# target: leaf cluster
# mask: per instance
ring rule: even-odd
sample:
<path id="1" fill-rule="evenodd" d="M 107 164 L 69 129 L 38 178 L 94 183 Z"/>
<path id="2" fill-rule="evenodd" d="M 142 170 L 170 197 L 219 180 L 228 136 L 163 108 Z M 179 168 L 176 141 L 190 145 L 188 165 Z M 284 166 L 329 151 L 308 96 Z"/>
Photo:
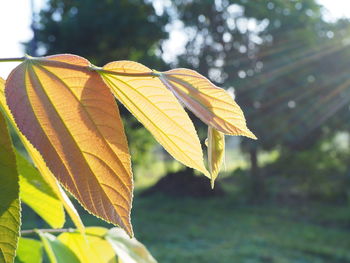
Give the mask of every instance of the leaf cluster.
<path id="1" fill-rule="evenodd" d="M 247 128 L 243 112 L 230 95 L 224 90 L 216 86 L 203 76 L 192 70 L 180 68 L 164 72 L 158 72 L 138 63 L 130 61 L 119 61 L 111 62 L 102 67 L 97 67 L 84 58 L 74 55 L 63 54 L 45 57 L 35 57 L 25 56 L 22 63 L 12 71 L 6 82 L 0 81 L 0 103 L 2 115 L 0 121 L 1 143 L 0 162 L 5 168 L 1 195 L 3 207 L 0 217 L 0 233 L 4 238 L 0 245 L 0 250 L 4 258 L 4 262 L 12 262 L 15 254 L 20 226 L 20 199 L 31 207 L 53 227 L 58 228 L 64 226 L 64 207 L 77 227 L 79 234 L 65 233 L 56 238 L 46 233 L 38 232 L 51 262 L 63 261 L 58 259 L 54 249 L 64 250 L 60 243 L 63 239 L 74 253 L 75 237 L 88 250 L 94 247 L 88 237 L 89 230 L 85 228 L 77 212 L 61 186 L 77 199 L 84 208 L 99 218 L 123 228 L 129 236 L 134 236 L 130 219 L 133 191 L 133 178 L 128 143 L 119 111 L 114 97 L 124 105 L 150 132 L 169 154 L 186 166 L 196 169 L 212 180 L 213 186 L 224 158 L 224 135 L 241 135 L 256 139 L 253 133 Z M 208 125 L 208 154 L 209 173 L 206 167 L 200 142 L 193 124 L 183 107 L 183 105 Z M 12 126 L 27 151 L 30 161 L 14 151 L 6 125 Z M 105 236 L 105 229 L 102 234 L 96 234 L 100 237 Z"/>

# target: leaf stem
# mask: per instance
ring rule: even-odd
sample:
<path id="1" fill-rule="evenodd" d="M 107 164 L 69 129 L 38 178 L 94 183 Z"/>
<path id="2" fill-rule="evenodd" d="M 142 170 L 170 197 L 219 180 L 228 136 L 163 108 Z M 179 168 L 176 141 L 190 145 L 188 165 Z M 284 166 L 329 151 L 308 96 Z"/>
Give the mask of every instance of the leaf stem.
<path id="1" fill-rule="evenodd" d="M 131 76 L 140 77 L 153 77 L 158 76 L 155 72 L 151 71 L 150 72 L 136 73 L 132 73 L 122 72 L 106 70 L 102 68 L 94 66 L 90 66 L 90 69 L 94 71 L 96 71 L 100 73 L 105 73 L 113 75 L 126 76 L 128 76 L 133 77 Z"/>
<path id="2" fill-rule="evenodd" d="M 100 73 L 104 73 L 114 75 L 124 76 L 137 77 L 155 77 L 159 76 L 159 73 L 151 71 L 150 72 L 134 73 L 121 72 L 106 70 L 100 67 L 94 66 L 95 65 L 91 65 L 87 67 L 89 69 Z M 30 59 L 36 59 L 27 55 L 23 57 L 13 58 L 0 58 L 0 62 L 21 62 L 29 58 Z M 71 67 L 78 68 L 84 68 L 84 67 L 77 65 L 67 64 Z M 61 62 L 59 63 L 61 64 L 65 64 L 67 63 Z"/>
<path id="3" fill-rule="evenodd" d="M 37 234 L 37 231 L 49 233 L 55 233 L 72 232 L 77 232 L 77 230 L 73 228 L 62 228 L 60 229 L 38 229 L 22 230 L 21 233 L 22 237 L 24 235 L 28 235 Z"/>
<path id="4" fill-rule="evenodd" d="M 16 58 L 0 58 L 0 62 L 21 62 L 25 60 L 25 57 L 20 57 Z"/>

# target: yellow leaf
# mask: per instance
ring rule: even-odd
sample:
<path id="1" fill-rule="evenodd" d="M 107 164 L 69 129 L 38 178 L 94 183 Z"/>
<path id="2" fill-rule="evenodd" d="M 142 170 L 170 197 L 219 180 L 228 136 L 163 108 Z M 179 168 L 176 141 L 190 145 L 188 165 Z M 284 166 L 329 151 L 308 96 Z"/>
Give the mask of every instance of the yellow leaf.
<path id="1" fill-rule="evenodd" d="M 63 233 L 59 235 L 57 239 L 63 244 L 67 247 L 79 258 L 80 262 L 89 263 L 116 263 L 116 255 L 110 243 L 103 238 L 107 233 L 107 229 L 99 227 L 87 227 L 86 230 L 86 235 L 84 236 L 78 233 Z"/>
<path id="2" fill-rule="evenodd" d="M 161 73 L 159 73 L 160 79 L 166 87 L 170 89 L 181 102 L 199 118 L 205 123 L 226 134 L 235 135 L 242 135 L 254 139 L 256 139 L 255 135 L 247 128 L 245 118 L 243 113 L 239 106 L 225 90 L 216 86 L 206 78 L 200 74 L 192 70 L 179 68 Z"/>
<path id="3" fill-rule="evenodd" d="M 214 187 L 214 183 L 219 173 L 222 164 L 224 160 L 225 150 L 225 141 L 224 134 L 211 127 L 208 127 L 208 158 L 209 168 L 211 176 L 211 184 L 212 188 Z"/>
<path id="4" fill-rule="evenodd" d="M 80 57 L 72 55 L 57 55 L 40 58 L 28 58 L 11 73 L 6 83 L 5 92 L 7 103 L 19 129 L 42 155 L 48 167 L 69 192 L 70 191 L 85 208 L 95 215 L 107 221 L 121 226 L 128 234 L 132 236 L 132 229 L 130 221 L 130 215 L 133 185 L 130 157 L 126 137 L 117 106 L 111 93 L 98 74 L 90 69 L 91 65 L 88 61 Z"/>
<path id="5" fill-rule="evenodd" d="M 5 94 L 4 95 L 5 81 L 0 78 L 0 106 L 2 110 L 6 115 L 11 123 L 24 146 L 40 173 L 44 179 L 50 186 L 55 193 L 61 201 L 67 212 L 76 226 L 80 232 L 84 232 L 84 226 L 77 211 L 72 203 L 51 172 L 46 165 L 41 155 L 40 154 L 25 137 L 19 130 L 9 109 L 6 103 Z"/>
<path id="6" fill-rule="evenodd" d="M 104 66 L 100 73 L 105 82 L 110 88 L 119 101 L 151 132 L 156 139 L 173 157 L 187 166 L 198 170 L 210 177 L 203 163 L 203 155 L 200 143 L 196 132 L 192 122 L 185 111 L 171 92 L 165 88 L 157 77 L 146 75 L 153 72 L 150 69 L 138 63 L 130 61 L 116 61 L 108 64 Z"/>

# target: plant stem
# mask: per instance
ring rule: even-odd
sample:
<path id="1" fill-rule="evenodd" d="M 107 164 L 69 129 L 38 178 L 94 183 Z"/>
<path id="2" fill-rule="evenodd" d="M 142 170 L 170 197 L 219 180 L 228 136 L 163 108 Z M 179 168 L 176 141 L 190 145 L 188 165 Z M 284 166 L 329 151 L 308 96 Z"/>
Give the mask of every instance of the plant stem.
<path id="1" fill-rule="evenodd" d="M 98 72 L 105 73 L 113 75 L 126 76 L 133 77 L 131 76 L 138 77 L 153 77 L 157 76 L 157 74 L 151 71 L 149 72 L 135 73 L 131 73 L 114 71 L 106 70 L 102 68 L 96 67 L 90 67 L 90 69 L 91 69 Z"/>
<path id="2" fill-rule="evenodd" d="M 0 62 L 21 62 L 25 60 L 25 57 L 21 57 L 17 58 L 0 58 Z"/>
<path id="3" fill-rule="evenodd" d="M 71 232 L 75 232 L 78 230 L 71 228 L 64 228 L 60 229 L 34 229 L 26 230 L 22 230 L 21 233 L 22 236 L 25 235 L 37 234 L 37 230 L 38 231 L 49 233 L 56 233 Z"/>
<path id="4" fill-rule="evenodd" d="M 134 73 L 121 72 L 106 70 L 102 68 L 91 65 L 92 66 L 88 66 L 88 69 L 98 72 L 103 73 L 114 75 L 124 76 L 137 77 L 156 77 L 160 75 L 156 72 L 150 71 L 151 72 Z M 29 58 L 32 59 L 36 59 L 31 57 L 26 55 L 27 56 L 16 58 L 0 58 L 0 62 L 21 62 Z M 85 67 L 84 66 L 74 65 L 63 62 L 59 62 L 55 64 L 58 64 L 62 65 L 67 64 L 68 67 L 80 69 Z M 56 63 L 54 61 L 50 61 L 50 63 L 54 64 Z"/>

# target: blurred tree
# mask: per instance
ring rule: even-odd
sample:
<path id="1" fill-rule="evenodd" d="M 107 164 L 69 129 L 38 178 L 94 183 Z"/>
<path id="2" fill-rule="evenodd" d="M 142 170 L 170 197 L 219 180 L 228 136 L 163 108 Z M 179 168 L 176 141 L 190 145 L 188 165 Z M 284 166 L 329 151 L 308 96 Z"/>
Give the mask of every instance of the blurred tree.
<path id="1" fill-rule="evenodd" d="M 101 66 L 109 61 L 127 59 L 138 61 L 154 67 L 162 68 L 165 65 L 160 56 L 155 54 L 159 51 L 162 41 L 169 36 L 165 31 L 164 28 L 168 21 L 168 16 L 165 12 L 161 15 L 157 15 L 151 2 L 149 1 L 137 0 L 130 1 L 124 0 L 102 0 L 97 2 L 93 0 L 80 1 L 78 0 L 49 0 L 46 7 L 40 12 L 37 20 L 34 24 L 34 32 L 38 47 L 35 51 L 40 55 L 61 53 L 68 52 L 88 58 L 91 62 Z M 31 46 L 27 44 L 28 49 Z"/>
<path id="2" fill-rule="evenodd" d="M 290 0 L 286 1 L 276 0 L 222 0 L 218 1 L 180 0 L 174 2 L 180 19 L 184 22 L 188 37 L 186 52 L 179 57 L 179 65 L 197 68 L 200 73 L 208 76 L 217 85 L 234 90 L 237 100 L 246 114 L 249 126 L 259 138 L 257 142 L 243 139 L 243 148 L 250 153 L 252 184 L 254 196 L 258 199 L 263 195 L 263 181 L 259 170 L 258 149 L 271 149 L 279 147 L 286 147 L 292 150 L 304 149 L 315 143 L 324 134 L 325 122 L 336 117 L 334 113 L 342 107 L 347 107 L 350 96 L 345 88 L 349 86 L 346 75 L 349 67 L 349 52 L 347 48 L 348 42 L 344 41 L 349 34 L 343 32 L 347 27 L 345 21 L 333 24 L 324 22 L 321 15 L 321 6 L 314 0 Z M 338 93 L 334 91 L 334 86 L 340 87 Z M 341 92 L 344 100 L 338 100 Z"/>
<path id="3" fill-rule="evenodd" d="M 164 69 L 166 64 L 161 57 L 161 45 L 163 40 L 167 39 L 168 35 L 164 28 L 168 21 L 168 14 L 157 15 L 151 1 L 142 0 L 96 0 L 49 0 L 46 7 L 38 15 L 34 15 L 33 27 L 34 33 L 33 39 L 25 44 L 28 53 L 36 55 L 44 55 L 62 53 L 70 53 L 79 55 L 86 58 L 96 65 L 101 66 L 110 61 L 127 59 L 137 61 L 153 68 Z M 130 150 L 135 154 L 133 158 L 134 164 L 147 164 L 151 153 L 151 148 L 155 146 L 155 141 L 149 133 L 129 114 L 122 114 L 129 117 L 124 122 L 126 126 L 127 134 L 130 139 Z M 125 108 L 121 106 L 122 113 L 126 112 Z M 35 41 L 36 45 L 31 44 Z"/>

